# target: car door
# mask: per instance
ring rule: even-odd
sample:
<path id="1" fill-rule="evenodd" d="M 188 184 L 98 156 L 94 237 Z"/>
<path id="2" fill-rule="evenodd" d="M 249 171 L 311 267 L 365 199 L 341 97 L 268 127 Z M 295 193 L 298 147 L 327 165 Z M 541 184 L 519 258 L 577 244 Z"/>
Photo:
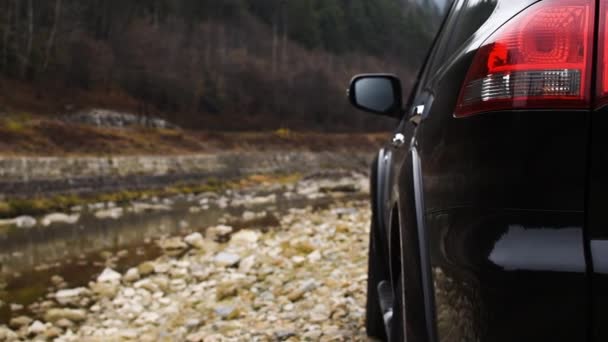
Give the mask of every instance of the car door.
<path id="1" fill-rule="evenodd" d="M 417 51 L 420 58 L 408 61 L 408 69 L 416 71 L 417 75 L 411 88 L 405 108 L 404 115 L 394 132 L 390 140 L 380 152 L 379 161 L 384 174 L 383 179 L 388 180 L 382 184 L 383 200 L 383 217 L 384 227 L 391 229 L 390 224 L 392 211 L 402 194 L 399 193 L 402 171 L 409 154 L 411 142 L 418 124 L 418 120 L 424 109 L 425 95 L 421 93 L 420 81 L 424 78 L 430 67 L 429 62 L 432 56 L 437 53 L 437 49 L 444 25 L 451 10 L 454 0 L 437 0 L 429 2 L 410 0 L 408 4 L 408 11 L 414 14 L 418 13 L 424 16 L 429 20 L 419 22 L 422 27 L 417 28 L 419 33 L 417 43 L 410 48 Z M 389 246 L 391 258 L 399 258 L 398 250 Z M 393 236 L 397 233 L 388 231 L 386 236 Z"/>

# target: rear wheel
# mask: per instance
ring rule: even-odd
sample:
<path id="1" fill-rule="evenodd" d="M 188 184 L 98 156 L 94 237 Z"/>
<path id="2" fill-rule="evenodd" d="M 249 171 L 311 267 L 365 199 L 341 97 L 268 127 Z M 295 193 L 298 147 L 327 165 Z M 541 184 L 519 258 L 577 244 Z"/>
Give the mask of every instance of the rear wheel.
<path id="1" fill-rule="evenodd" d="M 395 288 L 393 308 L 393 316 L 390 325 L 390 342 L 400 342 L 405 341 L 404 337 L 405 335 L 404 333 L 405 323 L 403 301 L 403 292 L 402 279 L 400 275 Z"/>
<path id="2" fill-rule="evenodd" d="M 376 205 L 378 186 L 378 156 L 372 163 L 370 175 L 371 204 L 372 214 L 370 225 L 369 247 L 368 254 L 368 273 L 366 315 L 366 331 L 369 336 L 381 339 L 386 341 L 387 336 L 385 327 L 383 317 L 378 290 L 378 286 L 381 282 L 389 279 L 388 263 L 384 254 L 382 246 L 379 229 L 383 228 L 379 225 L 378 209 Z"/>
<path id="3" fill-rule="evenodd" d="M 368 277 L 366 315 L 366 331 L 369 336 L 379 338 L 383 340 L 387 338 L 378 291 L 378 285 L 387 279 L 387 273 L 385 273 L 386 263 L 382 263 L 382 256 L 376 245 L 376 242 L 374 236 L 374 225 L 372 222 L 372 230 L 370 233 L 370 237 L 368 261 Z"/>

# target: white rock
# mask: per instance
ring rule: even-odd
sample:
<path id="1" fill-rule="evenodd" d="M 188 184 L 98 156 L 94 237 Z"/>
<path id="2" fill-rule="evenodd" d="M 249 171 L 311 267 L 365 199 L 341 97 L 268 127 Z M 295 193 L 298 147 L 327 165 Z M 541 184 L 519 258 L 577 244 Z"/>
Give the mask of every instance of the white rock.
<path id="1" fill-rule="evenodd" d="M 253 244 L 257 242 L 259 238 L 260 234 L 260 233 L 255 231 L 249 230 L 242 230 L 232 235 L 231 239 L 231 243 L 236 243 Z"/>
<path id="2" fill-rule="evenodd" d="M 132 288 L 126 288 L 125 290 L 124 288 L 123 294 L 125 297 L 130 298 L 134 296 L 135 294 L 135 290 Z"/>
<path id="3" fill-rule="evenodd" d="M 117 272 L 110 268 L 105 268 L 103 272 L 98 276 L 97 281 L 101 283 L 106 282 L 116 282 L 120 281 L 122 277 L 120 273 Z"/>
<path id="4" fill-rule="evenodd" d="M 236 254 L 227 252 L 221 252 L 217 254 L 216 254 L 214 258 L 214 262 L 220 266 L 229 267 L 236 265 L 240 260 L 240 256 Z"/>
<path id="5" fill-rule="evenodd" d="M 61 290 L 55 293 L 55 298 L 59 304 L 64 305 L 71 303 L 73 303 L 81 297 L 81 296 L 89 294 L 91 292 L 87 288 L 79 287 L 80 288 L 67 289 Z"/>
<path id="6" fill-rule="evenodd" d="M 47 329 L 46 325 L 43 323 L 37 320 L 36 319 L 28 328 L 28 334 L 38 335 L 39 334 L 44 333 Z"/>
<path id="7" fill-rule="evenodd" d="M 239 271 L 243 273 L 249 273 L 252 269 L 256 262 L 256 258 L 254 254 L 243 259 L 239 264 Z"/>
<path id="8" fill-rule="evenodd" d="M 37 223 L 36 219 L 30 216 L 20 216 L 14 219 L 15 223 L 15 225 L 19 228 L 29 228 L 34 227 Z"/>
<path id="9" fill-rule="evenodd" d="M 196 248 L 202 248 L 204 244 L 204 239 L 201 233 L 195 232 L 185 237 L 184 240 L 187 244 Z"/>
<path id="10" fill-rule="evenodd" d="M 79 309 L 62 309 L 54 308 L 48 310 L 45 315 L 45 320 L 51 322 L 58 321 L 62 319 L 66 319 L 75 322 L 84 321 L 86 318 L 86 311 Z"/>
<path id="11" fill-rule="evenodd" d="M 256 218 L 256 214 L 253 212 L 249 211 L 245 211 L 242 215 L 243 220 L 248 221 L 254 220 Z"/>
<path id="12" fill-rule="evenodd" d="M 123 216 L 124 212 L 123 208 L 117 207 L 119 208 L 113 208 L 105 210 L 102 210 L 98 211 L 94 214 L 96 218 L 101 219 L 117 219 Z"/>
<path id="13" fill-rule="evenodd" d="M 162 204 L 150 204 L 146 203 L 136 202 L 132 205 L 134 212 L 139 213 L 147 211 L 169 211 L 172 209 L 170 205 Z"/>
<path id="14" fill-rule="evenodd" d="M 317 262 L 321 260 L 322 256 L 319 250 L 315 250 L 317 251 L 312 252 L 307 256 L 308 260 L 312 263 Z"/>
<path id="15" fill-rule="evenodd" d="M 54 213 L 44 216 L 44 217 L 41 221 L 42 225 L 44 226 L 48 226 L 52 224 L 57 223 L 73 224 L 75 223 L 79 220 L 80 216 L 79 214 L 67 215 L 69 214 L 59 213 Z"/>
<path id="16" fill-rule="evenodd" d="M 125 282 L 130 282 L 128 283 L 134 282 L 140 279 L 140 276 L 138 268 L 129 268 L 121 279 Z"/>
<path id="17" fill-rule="evenodd" d="M 219 226 L 210 227 L 207 229 L 206 234 L 209 239 L 216 240 L 227 236 L 231 233 L 232 233 L 233 229 L 232 227 L 224 225 L 217 225 Z"/>

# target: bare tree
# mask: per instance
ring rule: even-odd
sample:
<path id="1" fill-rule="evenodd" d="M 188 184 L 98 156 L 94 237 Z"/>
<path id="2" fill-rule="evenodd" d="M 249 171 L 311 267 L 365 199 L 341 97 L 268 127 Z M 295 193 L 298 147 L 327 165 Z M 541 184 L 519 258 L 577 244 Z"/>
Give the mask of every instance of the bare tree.
<path id="1" fill-rule="evenodd" d="M 62 4 L 62 0 L 56 0 L 55 3 L 54 17 L 54 21 L 52 27 L 51 32 L 47 41 L 44 62 L 43 66 L 43 70 L 46 70 L 48 68 L 50 57 L 51 52 L 55 43 L 55 38 L 57 31 L 57 27 L 59 22 Z"/>
<path id="2" fill-rule="evenodd" d="M 21 57 L 21 77 L 24 78 L 26 77 L 30 63 L 33 45 L 34 25 L 34 9 L 33 0 L 27 0 L 27 34 L 25 51 Z"/>
<path id="3" fill-rule="evenodd" d="M 5 20 L 2 41 L 2 70 L 6 71 L 8 67 L 9 55 L 9 41 L 11 29 L 12 13 L 12 3 L 10 0 L 6 0 L 6 10 L 4 20 Z"/>

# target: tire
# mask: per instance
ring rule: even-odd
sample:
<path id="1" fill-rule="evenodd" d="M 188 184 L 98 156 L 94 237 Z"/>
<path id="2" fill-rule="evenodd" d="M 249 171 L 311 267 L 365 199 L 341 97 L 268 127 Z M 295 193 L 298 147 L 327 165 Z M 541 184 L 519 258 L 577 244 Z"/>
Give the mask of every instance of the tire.
<path id="1" fill-rule="evenodd" d="M 372 226 L 370 230 L 370 237 L 368 259 L 368 272 L 367 291 L 366 314 L 366 331 L 368 336 L 383 340 L 387 340 L 386 332 L 379 300 L 377 287 L 380 281 L 387 279 L 385 271 L 386 264 L 382 262 L 381 254 L 377 246 L 374 232 L 375 225 L 372 221 Z"/>
<path id="2" fill-rule="evenodd" d="M 405 335 L 404 324 L 406 320 L 404 319 L 403 296 L 403 282 L 400 274 L 397 285 L 395 288 L 395 298 L 393 308 L 393 317 L 391 321 L 390 328 L 390 342 L 401 342 L 405 341 Z"/>
<path id="3" fill-rule="evenodd" d="M 370 192 L 371 196 L 370 201 L 372 213 L 370 228 L 368 259 L 367 301 L 366 304 L 366 332 L 368 336 L 377 338 L 383 340 L 387 339 L 386 330 L 380 305 L 377 287 L 381 281 L 389 279 L 388 263 L 385 259 L 379 233 L 380 226 L 378 216 L 376 202 L 377 198 L 378 172 L 378 155 L 371 164 L 370 181 Z"/>

